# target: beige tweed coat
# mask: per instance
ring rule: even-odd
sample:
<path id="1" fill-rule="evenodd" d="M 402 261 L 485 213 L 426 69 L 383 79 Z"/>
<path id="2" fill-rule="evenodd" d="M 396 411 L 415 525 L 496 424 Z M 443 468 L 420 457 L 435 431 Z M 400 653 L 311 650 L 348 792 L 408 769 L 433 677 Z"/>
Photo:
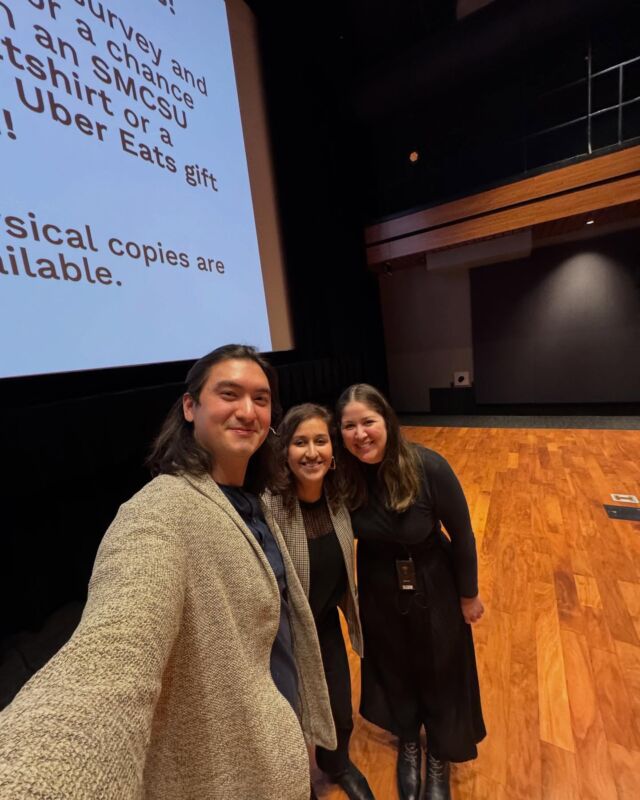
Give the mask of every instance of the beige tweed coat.
<path id="1" fill-rule="evenodd" d="M 6 800 L 307 800 L 309 796 L 309 762 L 305 741 L 297 717 L 270 677 L 270 652 L 279 625 L 280 601 L 276 579 L 256 539 L 211 478 L 162 475 L 149 483 L 121 508 L 98 550 L 84 615 L 70 642 L 27 684 L 0 717 L 0 799 Z M 281 536 L 267 509 L 265 515 L 281 548 L 287 573 L 293 639 L 300 680 L 302 723 L 309 742 L 335 748 L 335 737 L 313 617 Z"/>
<path id="2" fill-rule="evenodd" d="M 345 616 L 352 645 L 355 652 L 362 657 L 363 653 L 363 639 L 359 615 L 354 563 L 354 536 L 349 513 L 342 504 L 334 514 L 329 505 L 329 511 L 336 535 L 342 551 L 348 580 L 348 588 L 340 603 L 340 607 Z M 292 561 L 306 595 L 308 598 L 310 589 L 310 575 L 309 552 L 303 518 L 299 503 L 295 501 L 292 515 L 284 508 L 281 496 L 266 492 L 262 497 L 263 505 L 271 510 L 285 540 Z"/>

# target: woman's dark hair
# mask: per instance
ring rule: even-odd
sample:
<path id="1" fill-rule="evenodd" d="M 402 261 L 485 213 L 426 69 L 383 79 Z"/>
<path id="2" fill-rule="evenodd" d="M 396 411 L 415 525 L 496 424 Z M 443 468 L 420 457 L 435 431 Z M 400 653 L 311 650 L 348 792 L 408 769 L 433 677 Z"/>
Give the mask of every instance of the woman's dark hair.
<path id="1" fill-rule="evenodd" d="M 289 515 L 293 514 L 297 495 L 294 477 L 288 465 L 288 450 L 297 428 L 306 421 L 312 419 L 320 419 L 326 424 L 332 444 L 335 458 L 336 446 L 336 430 L 331 412 L 322 406 L 311 403 L 304 403 L 293 407 L 287 412 L 278 429 L 278 439 L 275 448 L 275 462 L 273 474 L 268 483 L 270 491 L 282 497 L 283 506 Z M 340 469 L 331 469 L 325 475 L 323 487 L 327 501 L 332 511 L 337 511 L 343 499 L 341 473 Z"/>
<path id="2" fill-rule="evenodd" d="M 185 473 L 199 475 L 212 472 L 213 456 L 195 440 L 193 423 L 186 420 L 183 411 L 183 395 L 181 395 L 171 408 L 152 446 L 147 462 L 152 475 Z M 251 360 L 265 372 L 271 391 L 272 423 L 277 424 L 281 414 L 278 397 L 277 376 L 273 367 L 251 345 L 229 344 L 217 348 L 200 359 L 192 366 L 186 376 L 184 393 L 188 393 L 198 404 L 201 392 L 208 378 L 211 368 L 220 362 L 232 359 Z M 244 486 L 255 493 L 263 492 L 272 464 L 272 438 L 270 434 L 265 441 L 250 458 Z"/>
<path id="3" fill-rule="evenodd" d="M 352 402 L 360 402 L 382 416 L 386 426 L 387 440 L 383 459 L 379 466 L 378 479 L 384 489 L 386 507 L 402 513 L 418 498 L 421 477 L 419 457 L 416 450 L 402 435 L 396 414 L 383 394 L 374 387 L 367 384 L 354 384 L 343 392 L 337 402 L 336 417 L 340 428 L 345 407 Z M 367 487 L 362 463 L 348 452 L 341 441 L 341 452 L 343 456 L 346 503 L 351 510 L 363 505 L 367 499 Z"/>

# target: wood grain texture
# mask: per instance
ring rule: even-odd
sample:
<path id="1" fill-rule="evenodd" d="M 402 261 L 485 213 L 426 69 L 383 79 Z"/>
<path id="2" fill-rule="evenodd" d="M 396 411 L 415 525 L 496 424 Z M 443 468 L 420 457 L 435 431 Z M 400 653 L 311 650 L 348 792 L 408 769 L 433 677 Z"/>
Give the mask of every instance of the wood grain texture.
<path id="1" fill-rule="evenodd" d="M 590 652 L 596 695 L 608 741 L 622 746 L 630 750 L 640 750 L 640 740 L 636 735 L 633 712 L 629 695 L 616 654 L 603 650 L 592 648 Z"/>
<path id="2" fill-rule="evenodd" d="M 638 170 L 640 159 L 640 145 L 542 174 L 434 207 L 369 226 L 365 229 L 365 241 L 367 245 L 394 237 L 410 235 L 416 231 L 450 223 L 471 216 L 544 197 L 557 192 L 580 188 L 596 182 L 619 177 Z"/>
<path id="3" fill-rule="evenodd" d="M 617 793 L 607 747 L 607 743 L 593 678 L 586 638 L 569 631 L 562 631 L 561 635 L 565 660 L 570 702 L 573 734 L 576 742 L 576 759 L 580 789 L 580 796 L 589 800 L 617 800 Z"/>
<path id="4" fill-rule="evenodd" d="M 538 702 L 540 717 L 540 736 L 541 740 L 572 752 L 575 752 L 568 697 L 565 669 L 556 595 L 554 585 L 540 584 L 535 587 L 534 604 L 536 611 L 536 632 L 538 691 Z"/>
<path id="5" fill-rule="evenodd" d="M 523 229 L 535 225 L 583 213 L 588 213 L 613 206 L 640 200 L 640 177 L 634 175 L 629 177 L 621 177 L 606 183 L 577 189 L 572 193 L 540 199 L 524 205 L 496 211 L 480 217 L 474 217 L 433 229 L 370 246 L 366 250 L 368 266 L 374 266 L 399 258 L 472 242 L 482 239 Z"/>
<path id="6" fill-rule="evenodd" d="M 574 574 L 574 578 L 579 602 L 582 607 L 588 607 L 598 609 L 602 609 L 602 604 L 596 580 L 589 575 L 581 574 Z"/>
<path id="7" fill-rule="evenodd" d="M 407 436 L 441 453 L 449 460 L 465 488 L 477 537 L 481 593 L 487 610 L 484 620 L 474 630 L 488 738 L 479 745 L 479 759 L 452 767 L 453 800 L 628 800 L 640 798 L 640 523 L 608 519 L 603 509 L 611 492 L 640 493 L 640 431 L 406 428 Z M 397 800 L 395 738 L 363 721 L 356 712 L 351 756 L 367 776 L 378 800 Z M 314 785 L 321 800 L 337 800 L 346 796 L 313 768 Z M 359 693 L 359 662 L 350 651 L 355 709 Z"/>
<path id="8" fill-rule="evenodd" d="M 578 784 L 578 777 L 575 754 L 549 744 L 542 741 L 540 746 L 541 752 L 541 792 L 544 800 L 581 800 Z"/>
<path id="9" fill-rule="evenodd" d="M 619 588 L 629 614 L 633 621 L 638 636 L 640 636 L 640 583 L 635 583 L 624 581 L 618 581 Z"/>
<path id="10" fill-rule="evenodd" d="M 638 794 L 638 777 L 640 774 L 640 752 L 631 752 L 620 746 L 615 744 L 609 744 L 609 750 L 617 787 L 619 800 L 637 800 Z"/>

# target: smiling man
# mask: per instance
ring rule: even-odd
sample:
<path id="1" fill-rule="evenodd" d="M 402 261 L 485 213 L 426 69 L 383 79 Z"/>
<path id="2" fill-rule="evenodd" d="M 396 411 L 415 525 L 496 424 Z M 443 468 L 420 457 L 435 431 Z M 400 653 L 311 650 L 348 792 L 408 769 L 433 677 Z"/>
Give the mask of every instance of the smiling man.
<path id="1" fill-rule="evenodd" d="M 193 425 L 195 439 L 212 457 L 212 478 L 219 483 L 243 484 L 248 461 L 264 441 L 269 431 L 272 403 L 270 384 L 262 366 L 253 360 L 232 358 L 217 363 L 211 367 L 207 379 L 197 396 L 186 391 L 182 400 L 184 418 Z"/>
<path id="2" fill-rule="evenodd" d="M 184 395 L 176 401 L 154 445 L 149 463 L 156 477 L 121 508 L 99 548 L 82 622 L 67 645 L 28 683 L 0 717 L 0 796 L 20 800 L 38 797 L 167 800 L 246 800 L 250 798 L 308 800 L 310 782 L 304 731 L 309 742 L 335 748 L 335 737 L 313 617 L 277 526 L 256 500 L 268 474 L 271 413 L 277 402 L 271 367 L 250 347 L 229 344 L 203 357 L 188 372 Z"/>

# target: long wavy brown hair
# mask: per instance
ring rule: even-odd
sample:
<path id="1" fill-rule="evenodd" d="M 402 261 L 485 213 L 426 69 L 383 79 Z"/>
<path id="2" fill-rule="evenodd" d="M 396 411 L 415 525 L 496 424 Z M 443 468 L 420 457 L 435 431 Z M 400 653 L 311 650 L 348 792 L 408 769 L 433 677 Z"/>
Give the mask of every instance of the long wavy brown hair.
<path id="1" fill-rule="evenodd" d="M 293 514 L 297 497 L 294 477 L 288 464 L 288 450 L 297 429 L 304 422 L 311 419 L 319 419 L 326 423 L 335 458 L 336 450 L 336 429 L 331 412 L 323 406 L 311 403 L 304 403 L 293 407 L 286 413 L 278 429 L 277 443 L 275 447 L 275 459 L 274 470 L 268 484 L 270 491 L 282 497 L 283 506 L 289 515 Z M 323 486 L 324 494 L 331 509 L 335 514 L 343 500 L 342 473 L 336 460 L 336 469 L 329 470 L 325 476 Z"/>
<path id="2" fill-rule="evenodd" d="M 194 437 L 193 423 L 186 420 L 183 411 L 183 394 L 188 392 L 197 404 L 212 367 L 222 361 L 233 359 L 250 360 L 259 365 L 266 375 L 271 390 L 272 424 L 277 424 L 281 415 L 278 397 L 277 376 L 275 370 L 253 347 L 237 344 L 228 344 L 214 350 L 197 361 L 187 373 L 184 391 L 171 408 L 153 444 L 146 462 L 152 475 L 184 473 L 198 475 L 212 472 L 214 458 Z M 269 434 L 266 440 L 250 458 L 244 484 L 249 491 L 259 493 L 264 490 L 273 465 L 273 435 Z"/>
<path id="3" fill-rule="evenodd" d="M 343 392 L 337 402 L 336 417 L 340 426 L 346 405 L 352 402 L 359 402 L 382 416 L 386 426 L 387 440 L 383 459 L 379 466 L 378 479 L 383 489 L 386 507 L 397 512 L 405 511 L 417 498 L 420 490 L 421 474 L 419 458 L 414 446 L 403 437 L 396 414 L 383 394 L 373 386 L 366 384 L 354 384 Z M 344 470 L 345 501 L 348 507 L 353 510 L 365 504 L 368 498 L 368 493 L 363 464 L 349 452 L 341 440 L 340 452 Z"/>

